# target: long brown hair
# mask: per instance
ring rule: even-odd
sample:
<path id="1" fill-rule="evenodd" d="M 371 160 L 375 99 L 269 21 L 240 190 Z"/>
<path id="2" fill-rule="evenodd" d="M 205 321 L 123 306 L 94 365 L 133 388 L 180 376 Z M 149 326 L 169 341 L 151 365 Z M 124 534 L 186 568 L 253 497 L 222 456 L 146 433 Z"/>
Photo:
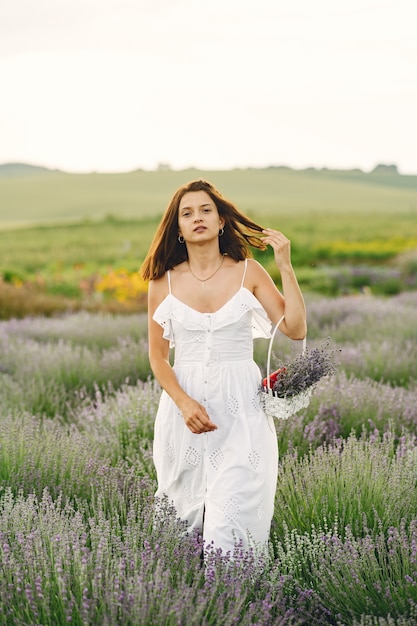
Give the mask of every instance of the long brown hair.
<path id="1" fill-rule="evenodd" d="M 263 228 L 244 215 L 209 182 L 199 179 L 185 184 L 176 191 L 169 204 L 163 216 L 155 234 L 149 250 L 140 270 L 142 277 L 146 280 L 157 279 L 164 275 L 167 270 L 188 259 L 187 247 L 178 241 L 178 213 L 181 200 L 184 195 L 189 192 L 203 191 L 207 193 L 215 204 L 219 214 L 225 221 L 224 232 L 219 239 L 220 252 L 229 256 L 236 260 L 242 260 L 252 255 L 249 246 L 263 250 L 267 248 L 257 233 L 261 233 Z"/>

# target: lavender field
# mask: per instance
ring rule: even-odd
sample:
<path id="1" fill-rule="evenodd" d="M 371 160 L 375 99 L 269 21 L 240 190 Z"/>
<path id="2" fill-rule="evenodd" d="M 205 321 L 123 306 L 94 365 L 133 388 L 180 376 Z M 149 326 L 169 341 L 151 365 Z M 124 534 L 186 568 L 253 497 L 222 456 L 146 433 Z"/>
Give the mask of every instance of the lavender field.
<path id="1" fill-rule="evenodd" d="M 308 303 L 309 346 L 330 336 L 335 347 L 340 348 L 338 374 L 319 383 L 309 407 L 286 422 L 277 423 L 280 453 L 280 468 L 269 554 L 262 566 L 236 548 L 233 562 L 212 550 L 207 568 L 201 567 L 201 538 L 185 535 L 168 502 L 155 514 L 152 501 L 156 484 L 152 458 L 153 419 L 161 390 L 150 376 L 147 354 L 145 315 L 116 316 L 79 313 L 56 319 L 30 318 L 0 322 L 0 624 L 9 626 L 74 624 L 79 625 L 270 625 L 405 626 L 417 622 L 417 293 L 411 292 L 385 299 L 364 295 L 333 299 L 312 298 Z M 257 340 L 254 353 L 261 367 L 265 364 L 267 341 Z"/>

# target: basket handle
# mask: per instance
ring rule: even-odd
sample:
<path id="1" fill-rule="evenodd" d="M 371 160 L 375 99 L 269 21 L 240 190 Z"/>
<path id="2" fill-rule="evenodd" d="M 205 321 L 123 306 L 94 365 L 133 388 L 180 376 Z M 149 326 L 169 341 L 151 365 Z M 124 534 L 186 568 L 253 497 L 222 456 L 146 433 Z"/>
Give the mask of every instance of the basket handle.
<path id="1" fill-rule="evenodd" d="M 270 363 L 272 351 L 273 341 L 276 333 L 280 325 L 285 318 L 285 315 L 283 315 L 276 324 L 271 336 L 269 344 L 267 359 L 267 386 L 268 392 L 272 391 L 270 383 Z M 306 336 L 303 340 L 302 353 L 304 354 L 306 347 Z"/>

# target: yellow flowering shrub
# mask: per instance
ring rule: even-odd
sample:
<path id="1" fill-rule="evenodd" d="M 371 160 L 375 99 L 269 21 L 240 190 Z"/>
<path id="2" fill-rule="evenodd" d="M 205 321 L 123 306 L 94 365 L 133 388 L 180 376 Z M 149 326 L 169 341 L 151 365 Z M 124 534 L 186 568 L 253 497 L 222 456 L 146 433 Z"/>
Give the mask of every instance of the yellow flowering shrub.
<path id="1" fill-rule="evenodd" d="M 138 272 L 130 272 L 125 269 L 121 268 L 116 270 L 111 270 L 105 275 L 100 277 L 95 284 L 95 291 L 99 293 L 103 293 L 113 297 L 119 302 L 128 302 L 142 297 L 147 293 L 148 283 L 144 281 Z"/>

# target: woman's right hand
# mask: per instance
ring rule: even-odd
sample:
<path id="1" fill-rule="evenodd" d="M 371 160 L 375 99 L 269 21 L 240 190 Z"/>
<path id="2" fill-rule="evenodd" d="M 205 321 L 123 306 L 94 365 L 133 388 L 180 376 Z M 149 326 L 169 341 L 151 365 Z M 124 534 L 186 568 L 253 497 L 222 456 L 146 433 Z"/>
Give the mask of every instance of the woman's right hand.
<path id="1" fill-rule="evenodd" d="M 199 434 L 216 430 L 217 426 L 212 422 L 204 406 L 192 398 L 188 398 L 181 404 L 180 409 L 185 423 L 192 433 Z"/>

